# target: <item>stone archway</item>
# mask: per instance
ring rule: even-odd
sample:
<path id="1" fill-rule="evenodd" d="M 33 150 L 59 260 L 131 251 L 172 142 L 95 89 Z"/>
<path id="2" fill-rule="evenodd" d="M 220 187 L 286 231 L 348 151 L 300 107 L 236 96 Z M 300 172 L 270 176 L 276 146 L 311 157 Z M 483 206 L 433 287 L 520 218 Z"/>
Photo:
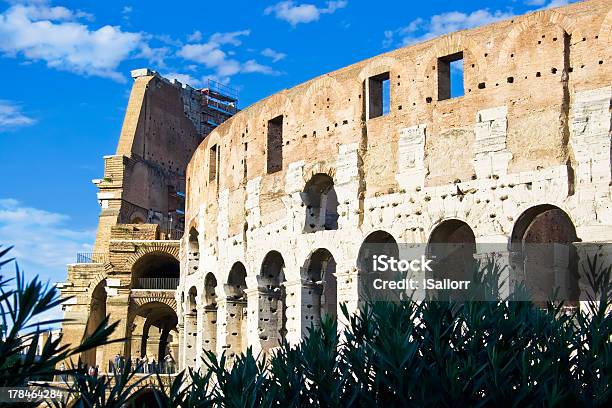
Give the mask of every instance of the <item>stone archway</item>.
<path id="1" fill-rule="evenodd" d="M 578 261 L 577 253 L 573 243 L 579 241 L 575 227 L 569 216 L 561 209 L 553 205 L 544 204 L 532 207 L 523 212 L 514 225 L 510 241 L 510 247 L 513 287 L 523 284 L 532 300 L 541 304 L 552 298 L 557 290 L 556 297 L 574 303 L 579 299 L 578 273 L 577 269 Z"/>
<path id="2" fill-rule="evenodd" d="M 285 339 L 287 332 L 286 324 L 287 320 L 286 313 L 286 304 L 285 275 L 284 271 L 285 265 L 284 259 L 280 253 L 276 251 L 270 251 L 263 260 L 258 280 L 259 302 L 258 308 L 259 312 L 258 332 L 262 350 L 265 352 L 277 346 Z"/>
<path id="3" fill-rule="evenodd" d="M 329 175 L 322 173 L 317 173 L 307 182 L 303 191 L 301 194 L 302 200 L 306 207 L 305 217 L 304 232 L 312 232 L 322 230 L 333 230 L 338 228 L 338 221 L 339 215 L 337 210 L 338 204 L 338 200 L 336 192 L 334 188 L 334 181 Z"/>
<path id="4" fill-rule="evenodd" d="M 240 262 L 236 262 L 231 268 L 225 288 L 226 297 L 223 303 L 225 311 L 225 347 L 230 358 L 233 358 L 246 350 L 247 341 L 246 336 L 247 317 L 245 311 L 247 307 L 246 282 L 246 278 L 247 274 L 245 266 Z"/>
<path id="5" fill-rule="evenodd" d="M 133 289 L 177 290 L 180 274 L 180 262 L 173 256 L 165 252 L 156 251 L 145 254 L 141 257 L 133 264 L 131 276 L 132 280 L 131 284 Z"/>
<path id="6" fill-rule="evenodd" d="M 97 284 L 92 292 L 89 310 L 89 314 L 86 326 L 85 337 L 91 335 L 94 331 L 102 322 L 106 317 L 106 302 L 107 298 L 106 287 L 106 280 L 102 280 Z M 103 362 L 102 346 L 88 350 L 81 355 L 82 361 L 88 366 L 98 366 L 103 370 L 105 369 L 105 365 Z"/>
<path id="7" fill-rule="evenodd" d="M 312 253 L 306 261 L 302 270 L 302 277 L 303 281 L 302 290 L 302 308 L 301 313 L 305 328 L 311 325 L 315 327 L 320 326 L 321 318 L 326 315 L 337 319 L 337 295 L 336 264 L 333 255 L 326 249 L 320 248 L 312 252 Z"/>
<path id="8" fill-rule="evenodd" d="M 204 289 L 205 290 L 204 297 L 205 302 L 203 306 L 203 319 L 202 336 L 203 342 L 202 347 L 204 351 L 216 352 L 217 334 L 217 281 L 213 273 L 210 272 L 206 275 Z"/>
<path id="9" fill-rule="evenodd" d="M 176 362 L 178 355 L 178 328 L 177 330 L 178 319 L 176 311 L 165 302 L 153 300 L 138 306 L 131 316 L 131 340 L 128 357 L 130 358 L 133 365 L 139 364 L 142 357 L 146 356 L 151 367 L 147 367 L 146 371 L 153 369 L 159 369 L 165 372 L 167 367 L 163 367 L 161 363 L 167 360 L 166 358 L 169 354 L 172 361 Z"/>
<path id="10" fill-rule="evenodd" d="M 200 252 L 199 245 L 199 233 L 193 226 L 189 232 L 188 236 L 187 257 L 187 274 L 189 275 L 194 273 L 198 271 L 199 265 Z"/>
<path id="11" fill-rule="evenodd" d="M 379 277 L 383 279 L 392 279 L 397 277 L 395 272 L 388 270 L 383 272 L 375 271 L 374 264 L 374 257 L 380 258 L 382 256 L 399 259 L 399 248 L 394 237 L 386 231 L 379 230 L 371 233 L 366 237 L 360 247 L 357 260 L 359 300 L 373 300 L 379 296 L 373 292 L 373 280 Z"/>
<path id="12" fill-rule="evenodd" d="M 427 248 L 427 258 L 433 260 L 431 266 L 433 270 L 432 277 L 436 279 L 469 280 L 473 278 L 476 264 L 474 256 L 476 249 L 476 244 L 474 232 L 466 222 L 456 219 L 449 219 L 443 221 L 434 228 L 429 238 Z"/>

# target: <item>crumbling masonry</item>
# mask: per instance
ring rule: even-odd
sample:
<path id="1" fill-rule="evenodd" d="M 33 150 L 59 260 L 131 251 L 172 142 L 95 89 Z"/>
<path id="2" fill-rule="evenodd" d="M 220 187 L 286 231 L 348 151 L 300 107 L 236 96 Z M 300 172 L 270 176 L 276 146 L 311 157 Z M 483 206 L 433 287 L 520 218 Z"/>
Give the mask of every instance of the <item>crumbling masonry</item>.
<path id="1" fill-rule="evenodd" d="M 367 253 L 366 244 L 459 242 L 470 244 L 477 259 L 482 243 L 504 243 L 509 282 L 548 279 L 566 292 L 585 290 L 584 277 L 570 275 L 568 255 L 556 257 L 543 269 L 555 272 L 544 278 L 525 267 L 529 254 L 524 243 L 558 243 L 560 255 L 576 251 L 581 258 L 586 255 L 578 243 L 612 241 L 611 158 L 611 69 L 612 12 L 609 1 L 595 0 L 555 9 L 540 11 L 488 26 L 455 33 L 387 53 L 322 76 L 269 97 L 236 114 L 206 136 L 191 117 L 189 104 L 161 103 L 156 111 L 143 107 L 145 83 L 161 84 L 160 92 L 175 93 L 169 101 L 185 100 L 189 88 L 176 87 L 146 73 L 137 76 L 116 157 L 106 157 L 105 178 L 99 182 L 102 211 L 96 249 L 106 257 L 93 263 L 71 265 L 65 293 L 78 295 L 66 309 L 67 317 L 76 317 L 78 322 L 64 327 L 64 335 L 75 341 L 103 315 L 99 309 L 122 321 L 120 335 L 132 336 L 130 342 L 111 345 L 101 353 L 133 355 L 145 337 L 158 336 L 155 344 L 170 342 L 181 366 L 200 367 L 204 349 L 233 356 L 249 347 L 268 353 L 283 338 L 292 343 L 299 342 L 311 324 L 317 325 L 323 313 L 338 315 L 341 302 L 356 311 L 360 300 L 360 266 Z M 179 240 L 160 239 L 160 227 L 141 214 L 143 224 L 134 225 L 129 203 L 166 210 L 166 202 L 150 203 L 165 195 L 130 182 L 130 175 L 145 158 L 156 162 L 155 172 L 145 164 L 140 170 L 150 186 L 182 188 L 183 169 L 186 189 L 185 232 Z M 180 281 L 175 291 L 156 289 L 145 291 L 134 286 L 143 270 L 152 271 L 151 277 L 177 276 L 175 259 L 180 259 Z M 463 90 L 458 95 L 453 63 L 462 61 Z M 147 140 L 147 154 L 138 139 Z"/>

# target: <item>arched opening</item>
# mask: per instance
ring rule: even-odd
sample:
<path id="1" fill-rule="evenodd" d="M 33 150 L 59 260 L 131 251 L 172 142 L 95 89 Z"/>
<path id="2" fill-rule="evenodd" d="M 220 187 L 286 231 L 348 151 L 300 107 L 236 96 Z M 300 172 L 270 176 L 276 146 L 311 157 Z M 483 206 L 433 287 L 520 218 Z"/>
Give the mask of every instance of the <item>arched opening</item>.
<path id="1" fill-rule="evenodd" d="M 196 363 L 196 354 L 197 332 L 198 331 L 197 324 L 197 296 L 198 296 L 196 287 L 191 287 L 187 294 L 184 316 L 184 355 L 185 366 L 195 367 Z"/>
<path id="2" fill-rule="evenodd" d="M 572 304 L 579 299 L 578 272 L 578 256 L 573 243 L 579 241 L 574 224 L 566 213 L 558 207 L 551 205 L 538 205 L 527 210 L 518 218 L 514 226 L 510 242 L 512 277 L 514 287 L 523 281 L 532 300 L 539 303 L 552 299 L 557 291 L 556 296 L 558 300 L 565 300 Z"/>
<path id="3" fill-rule="evenodd" d="M 132 268 L 132 289 L 146 289 L 169 290 L 176 290 L 179 283 L 180 269 L 179 261 L 170 254 L 163 252 L 153 252 L 143 256 L 136 262 Z"/>
<path id="4" fill-rule="evenodd" d="M 232 358 L 246 350 L 246 326 L 247 322 L 246 313 L 247 304 L 246 289 L 246 278 L 247 274 L 246 269 L 241 262 L 236 262 L 231 268 L 226 286 L 226 292 L 227 296 L 226 305 L 227 326 L 226 343 L 228 354 Z"/>
<path id="5" fill-rule="evenodd" d="M 284 283 L 285 281 L 284 269 L 285 265 L 282 255 L 276 251 L 272 251 L 267 254 L 262 263 L 260 274 L 258 277 L 259 293 L 259 337 L 263 352 L 275 347 L 279 346 L 280 342 L 286 337 L 286 295 Z"/>
<path id="6" fill-rule="evenodd" d="M 312 232 L 322 230 L 334 230 L 338 228 L 338 199 L 334 187 L 333 179 L 329 175 L 322 173 L 317 173 L 307 183 L 301 195 L 306 208 L 304 232 Z"/>
<path id="7" fill-rule="evenodd" d="M 187 253 L 188 265 L 187 264 L 188 274 L 192 274 L 198 271 L 200 254 L 199 243 L 199 234 L 197 230 L 192 227 L 189 232 Z"/>
<path id="8" fill-rule="evenodd" d="M 331 253 L 326 249 L 321 248 L 314 251 L 307 260 L 302 271 L 302 277 L 304 280 L 304 286 L 301 312 L 306 324 L 311 324 L 317 328 L 320 324 L 321 318 L 325 315 L 337 318 L 337 283 L 335 274 L 336 270 L 336 263 Z"/>
<path id="9" fill-rule="evenodd" d="M 133 401 L 133 406 L 138 407 L 149 407 L 154 408 L 161 407 L 157 399 L 163 396 L 159 394 L 159 391 L 152 387 L 148 386 L 135 391 L 132 401 Z"/>
<path id="10" fill-rule="evenodd" d="M 399 259 L 399 248 L 396 241 L 392 235 L 382 230 L 378 230 L 371 233 L 366 237 L 360 247 L 357 261 L 360 299 L 369 300 L 379 299 L 380 293 L 373 293 L 374 288 L 373 283 L 375 279 L 379 278 L 387 280 L 397 278 L 397 273 L 389 269 L 382 272 L 378 269 L 374 267 L 374 260 L 389 258 Z"/>
<path id="11" fill-rule="evenodd" d="M 474 276 L 476 262 L 474 256 L 476 249 L 475 235 L 469 225 L 461 220 L 454 219 L 450 219 L 442 222 L 433 230 L 428 241 L 427 252 L 427 258 L 432 260 L 430 266 L 433 270 L 432 277 L 438 280 L 444 279 L 461 280 L 471 280 Z"/>
<path id="12" fill-rule="evenodd" d="M 134 215 L 130 222 L 132 224 L 142 224 L 144 223 L 144 219 L 143 217 L 139 215 Z"/>
<path id="13" fill-rule="evenodd" d="M 86 337 L 92 334 L 96 328 L 100 325 L 106 316 L 106 302 L 107 298 L 106 287 L 106 280 L 102 280 L 93 290 L 91 299 L 88 320 L 86 325 L 85 336 Z M 105 369 L 105 365 L 103 363 L 103 347 L 96 347 L 84 352 L 81 357 L 83 362 L 88 366 L 99 366 L 99 369 Z"/>
<path id="14" fill-rule="evenodd" d="M 209 272 L 206 276 L 205 281 L 205 300 L 203 324 L 203 329 L 202 333 L 204 350 L 215 352 L 216 350 L 217 326 L 217 297 L 216 293 L 217 281 L 213 273 Z"/>
<path id="15" fill-rule="evenodd" d="M 158 301 L 153 301 L 140 306 L 132 317 L 132 330 L 130 350 L 131 363 L 134 367 L 141 366 L 139 371 L 148 372 L 156 372 L 167 373 L 174 372 L 176 368 L 176 359 L 178 355 L 177 327 L 178 321 L 176 311 L 166 304 Z"/>

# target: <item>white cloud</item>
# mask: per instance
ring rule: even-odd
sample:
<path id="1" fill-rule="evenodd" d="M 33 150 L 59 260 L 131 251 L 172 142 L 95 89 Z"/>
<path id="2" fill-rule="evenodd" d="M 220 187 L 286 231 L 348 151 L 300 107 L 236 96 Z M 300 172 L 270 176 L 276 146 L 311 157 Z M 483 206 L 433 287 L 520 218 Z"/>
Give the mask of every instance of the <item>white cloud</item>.
<path id="1" fill-rule="evenodd" d="M 48 282 L 52 284 L 65 281 L 67 276 L 67 263 L 75 263 L 77 252 L 92 252 L 92 243 L 95 237 L 95 231 L 70 228 L 70 218 L 66 215 L 31 207 L 24 206 L 18 201 L 14 199 L 0 199 L 0 243 L 3 247 L 14 246 L 8 256 L 16 257 L 20 270 L 23 271 L 28 281 L 37 275 L 42 282 Z M 39 316 L 35 321 L 41 321 L 62 318 L 63 314 L 61 307 L 56 307 Z M 15 271 L 13 264 L 3 266 L 0 272 L 5 278 L 13 278 Z"/>
<path id="2" fill-rule="evenodd" d="M 246 73 L 259 73 L 269 75 L 280 75 L 280 72 L 275 70 L 268 66 L 261 64 L 254 60 L 248 60 L 243 64 L 241 68 L 241 72 Z"/>
<path id="3" fill-rule="evenodd" d="M 31 125 L 35 123 L 35 119 L 27 116 L 22 112 L 21 107 L 13 102 L 5 100 L 0 100 L 0 132 L 7 131 L 15 128 L 20 127 Z"/>
<path id="4" fill-rule="evenodd" d="M 66 280 L 66 264 L 75 262 L 77 252 L 91 252 L 96 231 L 71 228 L 69 224 L 70 216 L 22 205 L 18 200 L 10 199 L 0 199 L 0 244 L 8 246 L 13 244 L 12 256 L 16 256 L 18 261 L 29 275 L 39 274 L 43 280 L 60 281 Z"/>
<path id="5" fill-rule="evenodd" d="M 559 7 L 569 4 L 577 0 L 552 0 L 548 3 L 546 4 L 545 5 L 543 1 L 544 6 L 541 8 L 544 9 Z"/>
<path id="6" fill-rule="evenodd" d="M 200 43 L 186 44 L 179 49 L 178 55 L 186 60 L 203 64 L 206 68 L 215 71 L 211 76 L 223 81 L 239 73 L 258 73 L 270 75 L 280 74 L 278 72 L 269 67 L 258 63 L 254 60 L 250 60 L 243 63 L 232 57 L 235 53 L 231 50 L 223 50 L 222 46 L 227 45 L 236 47 L 242 44 L 241 38 L 250 35 L 250 30 L 243 30 L 239 31 L 222 33 L 214 33 L 206 43 Z M 197 38 L 202 36 L 200 34 L 194 37 Z M 194 38 L 193 34 L 189 37 Z"/>
<path id="7" fill-rule="evenodd" d="M 82 75 L 107 77 L 119 81 L 125 81 L 125 77 L 117 71 L 119 64 L 134 54 L 144 43 L 142 33 L 121 31 L 121 27 L 106 25 L 94 30 L 78 20 L 89 17 L 86 13 L 72 11 L 63 7 L 51 7 L 44 1 L 27 4 L 14 4 L 0 14 L 0 52 L 9 56 L 21 55 L 28 61 L 44 61 L 49 67 L 72 72 Z"/>
<path id="8" fill-rule="evenodd" d="M 203 80 L 194 77 L 188 74 L 181 73 L 175 72 L 166 73 L 162 74 L 164 78 L 171 80 L 175 79 L 183 84 L 186 84 L 196 88 L 203 85 Z"/>
<path id="9" fill-rule="evenodd" d="M 285 58 L 287 54 L 280 52 L 278 52 L 270 48 L 265 48 L 265 49 L 261 51 L 261 55 L 272 59 L 272 62 L 277 62 Z"/>
<path id="10" fill-rule="evenodd" d="M 326 2 L 326 7 L 318 7 L 315 5 L 307 3 L 298 4 L 292 0 L 288 0 L 286 1 L 282 1 L 272 6 L 267 7 L 264 11 L 265 15 L 274 14 L 276 18 L 286 21 L 295 27 L 297 24 L 314 22 L 318 20 L 322 14 L 332 14 L 337 10 L 346 7 L 349 1 L 344 0 Z"/>
<path id="11" fill-rule="evenodd" d="M 243 30 L 239 31 L 223 33 L 214 33 L 210 38 L 209 42 L 220 45 L 229 44 L 234 46 L 238 46 L 242 44 L 240 37 L 243 36 L 249 36 L 252 30 Z"/>
<path id="12" fill-rule="evenodd" d="M 429 20 L 418 18 L 412 21 L 407 25 L 395 30 L 388 30 L 384 32 L 383 47 L 390 47 L 398 42 L 397 37 L 401 45 L 407 45 L 428 40 L 448 33 L 492 23 L 501 20 L 510 18 L 514 15 L 510 12 L 498 10 L 492 12 L 486 9 L 481 9 L 470 13 L 455 11 L 448 12 L 432 16 Z"/>
<path id="13" fill-rule="evenodd" d="M 187 40 L 190 42 L 198 42 L 202 40 L 202 33 L 198 30 L 195 31 L 187 37 Z"/>

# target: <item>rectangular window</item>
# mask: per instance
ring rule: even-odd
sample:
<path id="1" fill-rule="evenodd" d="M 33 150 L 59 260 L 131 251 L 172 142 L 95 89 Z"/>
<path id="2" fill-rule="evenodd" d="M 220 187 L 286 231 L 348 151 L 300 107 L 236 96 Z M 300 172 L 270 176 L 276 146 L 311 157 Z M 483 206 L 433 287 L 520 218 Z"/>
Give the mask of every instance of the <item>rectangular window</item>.
<path id="1" fill-rule="evenodd" d="M 283 114 L 277 117 L 268 121 L 267 140 L 267 173 L 273 173 L 282 170 L 283 160 L 282 154 L 283 142 Z"/>
<path id="2" fill-rule="evenodd" d="M 217 145 L 215 145 L 210 148 L 209 161 L 209 181 L 213 181 L 217 179 L 218 156 L 218 150 Z"/>
<path id="3" fill-rule="evenodd" d="M 464 80 L 463 57 L 463 51 L 443 57 L 438 58 L 437 68 L 438 74 L 438 100 L 443 100 L 463 96 L 464 94 Z"/>
<path id="4" fill-rule="evenodd" d="M 368 106 L 369 110 L 368 117 L 370 119 L 388 114 L 390 109 L 390 76 L 389 71 L 369 78 L 368 81 Z"/>

